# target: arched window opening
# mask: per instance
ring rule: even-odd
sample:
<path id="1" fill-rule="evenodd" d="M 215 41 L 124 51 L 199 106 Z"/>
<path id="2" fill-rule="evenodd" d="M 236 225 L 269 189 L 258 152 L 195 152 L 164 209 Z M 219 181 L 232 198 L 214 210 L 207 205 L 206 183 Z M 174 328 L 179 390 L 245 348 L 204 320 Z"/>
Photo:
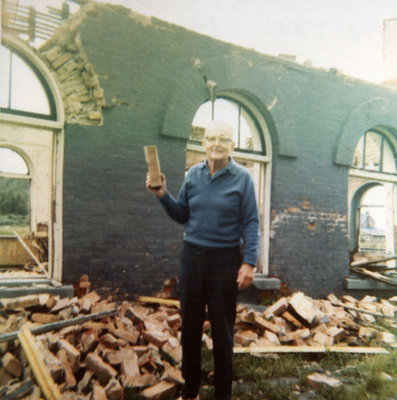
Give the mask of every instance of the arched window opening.
<path id="1" fill-rule="evenodd" d="M 7 285 L 10 277 L 17 277 L 28 282 L 55 279 L 61 282 L 62 276 L 62 183 L 63 161 L 63 107 L 60 92 L 51 72 L 39 56 L 25 42 L 3 31 L 0 48 L 0 87 L 5 90 L 0 91 L 0 193 L 0 283 Z"/>
<path id="2" fill-rule="evenodd" d="M 357 229 L 358 233 L 357 238 L 358 239 L 357 244 L 359 252 L 365 253 L 369 252 L 372 253 L 385 254 L 386 252 L 387 213 L 385 207 L 385 189 L 383 185 L 378 185 L 365 191 L 361 197 L 356 211 L 357 213 Z"/>
<path id="3" fill-rule="evenodd" d="M 376 171 L 384 173 L 396 173 L 396 155 L 390 140 L 384 135 L 375 131 L 367 131 L 360 139 L 355 149 L 352 167 L 372 171 Z"/>
<path id="4" fill-rule="evenodd" d="M 397 209 L 397 186 L 396 151 L 392 135 L 382 128 L 374 128 L 367 131 L 358 141 L 353 157 L 352 167 L 349 174 L 350 234 L 352 259 L 364 257 L 373 260 L 396 255 Z"/>
<path id="5" fill-rule="evenodd" d="M 247 107 L 240 103 L 231 99 L 225 98 L 217 98 L 214 102 L 208 101 L 199 108 L 192 122 L 192 126 L 191 141 L 202 141 L 205 127 L 213 120 L 217 120 L 227 122 L 232 126 L 235 135 L 234 140 L 236 144 L 236 151 L 242 151 L 257 152 L 265 155 L 265 151 L 261 133 L 257 123 Z M 214 105 L 214 110 L 211 109 Z"/>
<path id="6" fill-rule="evenodd" d="M 2 45 L 0 47 L 0 59 L 2 60 L 0 64 L 0 86 L 2 89 L 0 92 L 0 111 L 9 113 L 56 120 L 55 104 L 47 84 L 38 71 L 35 66 L 14 51 Z"/>
<path id="7" fill-rule="evenodd" d="M 187 145 L 186 162 L 186 169 L 204 160 L 206 156 L 201 143 L 204 136 L 205 127 L 213 120 L 223 121 L 229 123 L 233 129 L 236 146 L 232 154 L 235 161 L 244 166 L 252 173 L 255 186 L 261 221 L 262 241 L 258 263 L 257 273 L 268 274 L 268 261 L 270 221 L 271 156 L 270 135 L 265 120 L 251 104 L 238 97 L 228 93 L 227 95 L 221 95 L 213 101 L 207 101 L 200 106 L 195 115 L 192 122 L 191 134 Z"/>
<path id="8" fill-rule="evenodd" d="M 15 231 L 21 234 L 26 234 L 29 230 L 30 176 L 28 167 L 23 157 L 13 150 L 2 146 L 0 149 L 0 236 L 13 236 Z"/>

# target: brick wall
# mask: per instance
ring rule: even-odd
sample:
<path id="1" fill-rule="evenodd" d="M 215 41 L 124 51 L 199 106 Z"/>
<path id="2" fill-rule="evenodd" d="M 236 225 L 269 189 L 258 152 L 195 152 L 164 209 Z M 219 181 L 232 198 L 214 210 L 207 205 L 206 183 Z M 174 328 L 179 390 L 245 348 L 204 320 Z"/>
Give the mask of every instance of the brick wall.
<path id="1" fill-rule="evenodd" d="M 177 132 L 192 116 L 197 100 L 206 95 L 205 85 L 197 77 L 197 59 L 204 67 L 204 73 L 210 73 L 223 88 L 250 94 L 262 105 L 271 121 L 273 150 L 271 208 L 270 274 L 280 277 L 291 290 L 303 290 L 310 295 L 319 296 L 342 290 L 343 276 L 348 273 L 349 251 L 347 232 L 347 193 L 348 167 L 334 164 L 335 152 L 345 121 L 356 107 L 369 99 L 384 96 L 394 99 L 395 95 L 386 89 L 347 78 L 333 71 L 329 72 L 307 68 L 212 39 L 160 21 L 139 16 L 122 7 L 98 5 L 89 8 L 73 27 L 81 50 L 90 62 L 98 84 L 97 93 L 104 93 L 99 102 L 101 114 L 100 125 L 88 125 L 83 121 L 69 120 L 65 134 L 64 197 L 64 281 L 69 282 L 88 272 L 95 286 L 102 285 L 114 291 L 151 294 L 159 290 L 165 278 L 176 276 L 183 229 L 168 218 L 157 201 L 144 189 L 145 167 L 143 145 L 157 144 L 170 191 L 176 195 L 183 178 L 185 165 L 185 139 L 190 135 L 187 129 L 184 138 Z M 162 135 L 163 124 L 172 101 L 174 119 L 167 128 L 167 136 Z M 242 60 L 241 74 L 235 72 L 233 60 Z M 175 123 L 175 138 L 171 131 Z"/>
<path id="2" fill-rule="evenodd" d="M 131 129 L 127 122 L 123 122 L 123 113 L 114 111 L 108 116 L 105 111 L 105 125 L 100 128 L 68 126 L 65 145 L 64 218 L 64 275 L 67 280 L 74 280 L 84 273 L 88 273 L 96 286 L 109 287 L 122 292 L 149 294 L 158 291 L 166 278 L 176 276 L 181 238 L 181 227 L 169 220 L 156 199 L 145 190 L 145 179 L 146 169 L 143 151 L 144 144 L 155 142 L 159 145 L 162 169 L 166 175 L 182 181 L 185 160 L 184 155 L 184 143 L 167 139 L 162 141 L 152 135 L 138 135 L 131 140 L 127 132 Z M 138 132 L 147 132 L 154 127 L 132 124 Z M 176 193 L 177 189 L 171 178 L 169 185 L 171 191 Z M 175 157 L 164 157 L 168 152 L 175 153 Z"/>

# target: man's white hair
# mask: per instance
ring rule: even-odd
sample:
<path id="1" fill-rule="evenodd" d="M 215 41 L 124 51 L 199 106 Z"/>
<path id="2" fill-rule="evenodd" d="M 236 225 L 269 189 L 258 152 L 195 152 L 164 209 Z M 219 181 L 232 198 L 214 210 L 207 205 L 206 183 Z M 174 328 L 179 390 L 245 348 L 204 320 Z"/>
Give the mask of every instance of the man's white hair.
<path id="1" fill-rule="evenodd" d="M 228 123 L 221 121 L 216 121 L 214 120 L 206 127 L 205 132 L 206 135 L 210 133 L 213 134 L 222 134 L 229 137 L 233 140 L 233 129 Z"/>

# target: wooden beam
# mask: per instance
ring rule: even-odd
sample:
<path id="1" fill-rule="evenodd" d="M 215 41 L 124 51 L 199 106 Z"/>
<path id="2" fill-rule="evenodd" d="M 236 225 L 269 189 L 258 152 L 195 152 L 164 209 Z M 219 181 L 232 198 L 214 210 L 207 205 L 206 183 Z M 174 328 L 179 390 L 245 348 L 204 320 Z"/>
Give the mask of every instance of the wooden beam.
<path id="1" fill-rule="evenodd" d="M 144 296 L 140 296 L 136 299 L 139 301 L 147 303 L 151 303 L 167 305 L 171 306 L 180 307 L 180 301 L 178 300 L 166 299 L 155 297 Z"/>
<path id="2" fill-rule="evenodd" d="M 240 347 L 234 347 L 233 351 L 235 354 L 244 353 L 324 353 L 328 352 L 343 353 L 376 354 L 382 354 L 389 353 L 386 349 L 378 347 L 366 347 L 344 346 L 290 346 L 285 345 L 281 346 L 262 346 Z"/>
<path id="3" fill-rule="evenodd" d="M 397 280 L 394 278 L 388 277 L 387 274 L 383 274 L 376 272 L 374 272 L 362 267 L 351 267 L 351 271 L 362 275 L 367 276 L 377 281 L 379 281 L 387 284 L 393 286 L 397 286 Z"/>
<path id="4" fill-rule="evenodd" d="M 48 273 L 45 269 L 41 263 L 36 257 L 31 250 L 24 241 L 18 233 L 14 230 L 13 232 L 23 247 L 36 263 L 42 272 L 49 278 L 50 278 L 49 274 Z"/>
<path id="5" fill-rule="evenodd" d="M 377 260 L 360 261 L 352 262 L 350 265 L 353 267 L 360 267 L 369 266 L 369 265 L 392 260 L 396 260 L 397 258 L 397 256 L 389 256 L 391 257 L 377 259 Z"/>
<path id="6" fill-rule="evenodd" d="M 331 303 L 332 305 L 337 306 L 341 306 L 346 309 L 374 316 L 380 318 L 389 319 L 397 322 L 397 318 L 387 315 L 374 312 L 370 311 L 355 307 L 344 305 L 346 304 L 340 303 Z"/>
<path id="7" fill-rule="evenodd" d="M 36 380 L 40 386 L 47 400 L 61 400 L 62 396 L 49 371 L 46 366 L 28 326 L 24 325 L 18 333 L 18 338 L 35 376 Z"/>
<path id="8" fill-rule="evenodd" d="M 39 334 L 73 325 L 77 324 L 81 324 L 88 321 L 112 315 L 116 313 L 118 309 L 109 310 L 100 312 L 86 315 L 70 319 L 58 321 L 31 328 L 30 331 L 34 334 Z M 18 336 L 18 331 L 16 331 L 0 335 L 0 343 L 15 340 Z"/>

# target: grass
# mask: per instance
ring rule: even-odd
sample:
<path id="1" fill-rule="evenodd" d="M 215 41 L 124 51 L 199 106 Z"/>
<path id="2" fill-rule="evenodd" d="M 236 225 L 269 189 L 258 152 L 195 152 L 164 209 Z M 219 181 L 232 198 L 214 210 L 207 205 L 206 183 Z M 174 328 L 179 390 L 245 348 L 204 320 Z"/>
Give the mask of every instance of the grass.
<path id="1" fill-rule="evenodd" d="M 368 355 L 357 355 L 336 353 L 314 354 L 292 354 L 272 355 L 261 358 L 246 354 L 239 354 L 235 355 L 234 370 L 233 400 L 285 400 L 298 399 L 299 395 L 305 394 L 316 400 L 386 400 L 397 399 L 397 350 L 390 349 L 390 354 Z M 203 349 L 203 383 L 200 393 L 201 399 L 209 400 L 214 398 L 212 383 L 213 362 L 210 350 Z M 324 388 L 314 389 L 307 384 L 307 376 L 315 372 L 326 374 L 340 380 L 344 385 L 339 389 Z M 389 381 L 385 378 L 384 372 L 393 379 Z"/>
<path id="2" fill-rule="evenodd" d="M 397 349 L 389 348 L 389 354 L 373 354 L 315 353 L 272 354 L 267 354 L 260 357 L 247 354 L 236 354 L 234 358 L 233 400 L 299 400 L 299 398 L 318 400 L 397 400 Z M 202 382 L 200 393 L 200 400 L 214 400 L 213 373 L 213 363 L 212 352 L 203 347 L 202 354 Z M 343 384 L 340 389 L 321 388 L 313 388 L 307 382 L 307 377 L 316 372 L 327 375 L 340 380 Z M 391 332 L 397 337 L 397 330 L 387 322 L 381 322 L 375 326 L 379 330 L 385 330 Z M 131 392 L 126 394 L 125 399 L 141 399 L 141 394 Z M 375 342 L 372 346 L 383 345 Z"/>

